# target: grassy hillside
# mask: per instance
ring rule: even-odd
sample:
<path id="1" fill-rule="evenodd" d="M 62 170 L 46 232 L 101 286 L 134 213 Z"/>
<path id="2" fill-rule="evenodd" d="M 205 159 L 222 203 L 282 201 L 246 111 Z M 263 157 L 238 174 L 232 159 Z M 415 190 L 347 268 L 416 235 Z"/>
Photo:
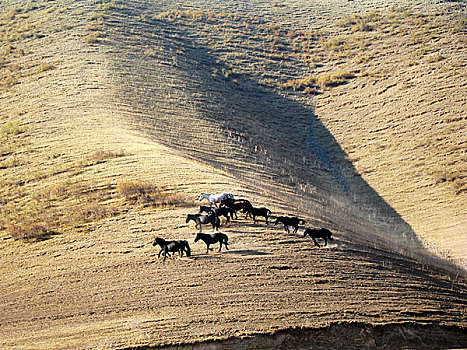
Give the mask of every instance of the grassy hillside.
<path id="1" fill-rule="evenodd" d="M 422 343 L 465 347 L 465 273 L 449 263 L 464 260 L 465 194 L 464 162 L 465 120 L 463 112 L 465 18 L 464 3 L 416 4 L 410 9 L 402 7 L 380 8 L 377 3 L 309 2 L 213 2 L 208 5 L 192 0 L 176 6 L 172 2 L 64 1 L 6 1 L 1 9 L 0 137 L 2 141 L 0 165 L 1 232 L 0 237 L 1 308 L 0 345 L 7 348 L 113 348 L 167 345 L 230 339 L 233 343 L 258 334 L 303 329 L 304 335 L 324 341 L 332 333 L 334 347 L 347 341 L 332 330 L 338 327 L 341 333 L 366 332 L 359 346 L 381 342 L 373 325 L 378 324 L 390 335 L 385 344 L 396 344 L 397 333 L 407 334 L 407 347 Z M 269 207 L 275 216 L 296 214 L 308 220 L 307 226 L 328 226 L 336 238 L 327 249 L 318 249 L 300 233 L 286 234 L 282 227 L 240 219 L 220 229 L 230 237 L 231 251 L 206 255 L 202 243 L 192 243 L 196 229 L 185 221 L 186 214 L 197 211 L 199 192 L 225 192 L 250 199 L 255 205 Z M 152 243 L 155 236 L 189 240 L 194 256 L 161 262 Z M 428 243 L 438 248 L 437 256 L 423 249 Z M 440 220 L 449 215 L 449 226 Z M 274 345 L 282 340 L 270 337 Z"/>

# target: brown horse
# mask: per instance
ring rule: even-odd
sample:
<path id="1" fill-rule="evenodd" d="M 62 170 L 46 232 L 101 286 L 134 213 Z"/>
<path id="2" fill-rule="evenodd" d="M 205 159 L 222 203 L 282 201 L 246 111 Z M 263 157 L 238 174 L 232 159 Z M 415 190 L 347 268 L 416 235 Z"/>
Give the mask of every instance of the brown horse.
<path id="1" fill-rule="evenodd" d="M 312 238 L 314 243 L 319 247 L 321 246 L 317 243 L 316 238 L 321 238 L 325 240 L 325 247 L 327 244 L 328 239 L 330 240 L 334 240 L 331 236 L 332 234 L 329 230 L 325 228 L 315 229 L 307 228 L 304 232 L 304 238 L 308 235 Z"/>
<path id="2" fill-rule="evenodd" d="M 209 214 L 211 212 L 218 217 L 222 216 L 226 217 L 227 221 L 227 223 L 230 223 L 230 219 L 232 215 L 232 209 L 228 207 L 222 206 L 218 207 L 220 208 L 205 206 L 200 206 L 200 210 L 199 213 L 203 213 L 204 212 Z"/>
<path id="3" fill-rule="evenodd" d="M 223 206 L 227 207 L 231 209 L 231 216 L 233 220 L 235 214 L 235 219 L 238 219 L 237 212 L 238 211 L 243 209 L 248 206 L 251 206 L 251 204 L 248 200 L 244 199 L 232 199 L 228 198 L 221 201 L 221 206 Z M 247 218 L 248 214 L 249 213 L 244 217 Z"/>
<path id="4" fill-rule="evenodd" d="M 275 225 L 279 223 L 280 222 L 284 224 L 284 228 L 288 234 L 289 232 L 290 234 L 289 227 L 290 226 L 294 227 L 293 233 L 297 233 L 299 226 L 299 224 L 305 224 L 307 220 L 300 219 L 297 217 L 280 216 L 276 218 Z"/>
<path id="5" fill-rule="evenodd" d="M 257 216 L 261 216 L 265 218 L 266 224 L 267 226 L 268 224 L 268 217 L 271 213 L 271 211 L 267 208 L 263 207 L 259 208 L 254 207 L 250 204 L 249 206 L 245 206 L 243 210 L 244 213 L 246 213 L 251 216 L 254 221 L 255 225 L 256 223 L 256 218 Z"/>

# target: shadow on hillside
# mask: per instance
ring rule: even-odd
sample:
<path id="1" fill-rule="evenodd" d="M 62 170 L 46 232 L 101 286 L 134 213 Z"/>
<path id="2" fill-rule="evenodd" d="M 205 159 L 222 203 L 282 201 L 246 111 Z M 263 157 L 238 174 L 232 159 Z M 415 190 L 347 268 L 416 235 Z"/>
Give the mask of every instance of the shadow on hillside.
<path id="1" fill-rule="evenodd" d="M 226 76 L 212 73 L 229 69 L 207 48 L 190 38 L 189 28 L 158 20 L 144 22 L 126 23 L 127 18 L 136 18 L 135 14 L 121 13 L 121 22 L 113 25 L 113 38 L 106 44 L 111 48 L 115 67 L 120 79 L 118 97 L 136 113 L 131 125 L 155 140 L 182 151 L 191 157 L 213 165 L 238 177 L 267 189 L 284 200 L 292 202 L 291 212 L 298 208 L 311 217 L 310 224 L 328 226 L 333 230 L 355 234 L 363 241 L 383 245 L 388 248 L 413 257 L 427 259 L 428 254 L 412 229 L 404 220 L 358 173 L 334 137 L 314 113 L 313 107 L 298 102 L 291 97 L 280 95 L 247 76 Z M 145 56 L 140 53 L 145 46 L 162 48 L 156 55 Z M 295 194 L 286 195 L 279 190 L 283 185 L 293 187 Z M 434 256 L 429 256 L 433 263 L 450 265 Z"/>

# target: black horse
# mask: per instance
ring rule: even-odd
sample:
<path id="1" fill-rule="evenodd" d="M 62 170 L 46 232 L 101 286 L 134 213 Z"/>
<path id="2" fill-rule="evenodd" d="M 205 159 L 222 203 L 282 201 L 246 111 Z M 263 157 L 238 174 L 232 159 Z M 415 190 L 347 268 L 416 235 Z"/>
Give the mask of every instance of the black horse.
<path id="1" fill-rule="evenodd" d="M 206 215 L 200 214 L 188 214 L 186 219 L 186 223 L 187 223 L 191 220 L 192 220 L 196 223 L 195 227 L 199 229 L 199 233 L 200 232 L 202 231 L 201 226 L 203 224 L 211 224 L 213 228 L 213 230 L 216 229 L 217 231 L 220 226 L 220 220 L 215 214 L 211 213 L 210 213 Z"/>
<path id="2" fill-rule="evenodd" d="M 217 208 L 215 207 L 204 206 L 200 206 L 200 210 L 199 213 L 204 213 L 202 212 L 208 213 L 208 214 L 212 212 L 213 213 L 218 217 L 222 216 L 226 217 L 227 221 L 227 223 L 230 223 L 230 216 L 232 216 L 232 209 L 228 207 L 224 206 L 221 205 L 221 206 Z"/>
<path id="3" fill-rule="evenodd" d="M 248 206 L 251 206 L 251 204 L 248 200 L 244 199 L 235 199 L 227 198 L 221 201 L 221 206 L 225 206 L 231 209 L 231 216 L 233 220 L 235 214 L 235 219 L 238 219 L 237 212 L 238 211 L 243 209 Z M 248 212 L 245 217 L 245 219 L 248 215 Z"/>
<path id="4" fill-rule="evenodd" d="M 161 253 L 164 252 L 164 261 L 165 261 L 168 253 L 170 252 L 174 253 L 178 252 L 181 258 L 185 252 L 188 258 L 191 254 L 191 250 L 187 240 L 172 240 L 168 241 L 162 238 L 157 237 L 153 243 L 153 246 L 160 245 L 161 249 L 158 254 L 158 258 L 160 258 Z"/>
<path id="5" fill-rule="evenodd" d="M 279 223 L 280 222 L 284 224 L 284 228 L 288 234 L 289 232 L 290 234 L 289 227 L 290 226 L 294 227 L 293 233 L 294 233 L 298 232 L 299 224 L 305 224 L 307 220 L 300 219 L 297 217 L 280 216 L 276 218 L 275 225 Z"/>
<path id="6" fill-rule="evenodd" d="M 228 251 L 228 237 L 225 233 L 215 232 L 217 233 L 208 234 L 198 233 L 194 241 L 195 243 L 200 239 L 204 241 L 207 246 L 207 248 L 206 255 L 209 251 L 209 246 L 218 242 L 220 243 L 219 250 L 218 250 L 220 253 L 222 246 L 223 243 Z"/>
<path id="7" fill-rule="evenodd" d="M 331 236 L 332 234 L 329 230 L 325 228 L 315 229 L 307 228 L 304 232 L 304 238 L 308 235 L 312 238 L 314 243 L 319 247 L 321 246 L 317 243 L 316 238 L 323 238 L 325 241 L 325 247 L 327 244 L 328 239 L 330 240 L 334 240 Z"/>
<path id="8" fill-rule="evenodd" d="M 250 205 L 245 206 L 243 210 L 243 213 L 247 213 L 247 215 L 250 215 L 254 221 L 255 225 L 256 223 L 256 218 L 257 216 L 261 216 L 265 218 L 266 224 L 267 226 L 268 224 L 268 217 L 271 213 L 271 211 L 267 208 L 261 207 L 263 208 L 259 208 L 253 207 L 250 203 Z"/>

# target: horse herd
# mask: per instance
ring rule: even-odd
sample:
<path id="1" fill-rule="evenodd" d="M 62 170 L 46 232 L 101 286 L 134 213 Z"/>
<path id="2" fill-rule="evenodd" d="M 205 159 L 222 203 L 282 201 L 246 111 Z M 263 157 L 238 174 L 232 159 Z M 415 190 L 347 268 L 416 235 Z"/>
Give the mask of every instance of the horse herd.
<path id="1" fill-rule="evenodd" d="M 193 214 L 188 214 L 186 218 L 186 222 L 195 221 L 195 226 L 199 231 L 194 241 L 195 243 L 202 239 L 207 247 L 206 254 L 209 252 L 211 244 L 219 243 L 219 252 L 221 251 L 223 244 L 228 251 L 228 237 L 225 233 L 217 232 L 207 234 L 202 232 L 202 225 L 212 225 L 212 229 L 218 231 L 221 223 L 220 217 L 224 217 L 227 223 L 234 219 L 238 219 L 237 212 L 242 211 L 245 215 L 246 220 L 249 216 L 256 224 L 258 216 L 265 218 L 266 225 L 268 225 L 271 212 L 268 208 L 262 207 L 254 207 L 251 202 L 245 199 L 235 199 L 233 195 L 228 193 L 216 194 L 210 194 L 202 193 L 198 200 L 208 199 L 210 206 L 200 206 L 199 213 Z M 158 237 L 153 241 L 153 246 L 159 245 L 161 249 L 158 254 L 158 258 L 162 253 L 165 261 L 169 253 L 179 253 L 181 258 L 185 253 L 187 257 L 191 255 L 191 250 L 188 241 L 184 240 L 168 240 Z M 290 234 L 290 228 L 293 228 L 293 233 L 297 232 L 300 224 L 306 224 L 306 220 L 301 219 L 295 216 L 291 217 L 287 216 L 277 216 L 274 224 L 282 223 L 286 232 Z M 316 246 L 321 247 L 316 240 L 318 237 L 324 239 L 326 247 L 328 240 L 332 240 L 331 233 L 328 229 L 324 228 L 315 229 L 311 228 L 306 228 L 304 232 L 304 237 L 310 236 Z"/>

